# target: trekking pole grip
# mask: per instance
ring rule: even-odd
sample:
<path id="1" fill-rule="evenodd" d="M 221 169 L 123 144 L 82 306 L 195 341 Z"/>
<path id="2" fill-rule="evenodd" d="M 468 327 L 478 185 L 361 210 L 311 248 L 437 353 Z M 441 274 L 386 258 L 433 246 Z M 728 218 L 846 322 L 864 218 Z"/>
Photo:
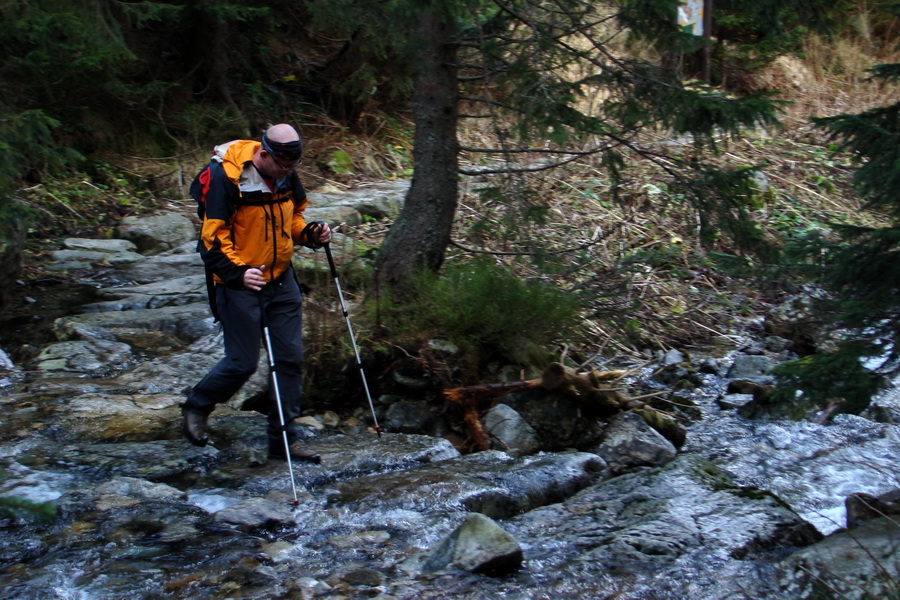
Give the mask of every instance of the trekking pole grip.
<path id="1" fill-rule="evenodd" d="M 328 262 L 332 278 L 337 280 L 338 276 L 330 246 L 330 242 L 324 244 L 324 247 Z"/>

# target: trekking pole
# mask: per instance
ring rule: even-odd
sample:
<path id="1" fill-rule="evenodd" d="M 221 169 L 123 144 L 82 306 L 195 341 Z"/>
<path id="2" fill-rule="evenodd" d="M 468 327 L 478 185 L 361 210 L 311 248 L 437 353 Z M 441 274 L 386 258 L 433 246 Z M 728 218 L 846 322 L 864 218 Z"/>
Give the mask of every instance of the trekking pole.
<path id="1" fill-rule="evenodd" d="M 326 243 L 324 246 L 331 273 L 336 285 L 340 301 L 342 312 L 348 328 L 350 337 L 360 374 L 370 408 L 374 424 L 374 428 L 379 438 L 381 437 L 381 429 L 377 419 L 374 406 L 367 382 L 361 359 L 356 342 L 352 326 L 350 321 L 343 294 L 342 289 L 333 258 L 330 247 L 330 243 Z"/>
<path id="2" fill-rule="evenodd" d="M 282 403 L 275 365 L 266 313 L 265 303 L 263 301 L 262 291 L 259 292 L 260 316 L 273 386 L 275 393 L 276 403 L 282 434 L 284 444 L 287 463 L 293 494 L 293 506 L 299 506 L 299 501 L 292 466 L 290 451 L 290 444 L 287 433 Z"/>

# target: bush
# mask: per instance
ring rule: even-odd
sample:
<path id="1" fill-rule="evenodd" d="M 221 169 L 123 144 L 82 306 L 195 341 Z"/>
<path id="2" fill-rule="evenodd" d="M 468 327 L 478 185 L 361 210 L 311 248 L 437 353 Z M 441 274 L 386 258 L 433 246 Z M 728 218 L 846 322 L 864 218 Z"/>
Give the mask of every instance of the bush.
<path id="1" fill-rule="evenodd" d="M 382 309 L 386 324 L 392 331 L 392 337 L 427 339 L 439 338 L 448 340 L 457 346 L 465 374 L 477 378 L 490 363 L 500 361 L 524 367 L 541 365 L 552 356 L 552 344 L 573 334 L 579 322 L 580 301 L 577 296 L 541 279 L 523 280 L 509 269 L 498 265 L 486 257 L 479 258 L 446 266 L 440 275 L 426 271 L 413 278 L 413 294 Z"/>

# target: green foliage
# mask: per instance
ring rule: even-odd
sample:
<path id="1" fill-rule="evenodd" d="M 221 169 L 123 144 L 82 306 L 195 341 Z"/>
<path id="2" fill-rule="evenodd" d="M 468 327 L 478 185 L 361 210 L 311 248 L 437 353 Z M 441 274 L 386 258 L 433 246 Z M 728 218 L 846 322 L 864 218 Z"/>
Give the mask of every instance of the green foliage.
<path id="1" fill-rule="evenodd" d="M 860 165 L 854 176 L 854 183 L 861 196 L 869 201 L 874 208 L 891 212 L 895 218 L 900 218 L 900 203 L 897 192 L 900 188 L 900 102 L 888 106 L 876 108 L 857 114 L 845 114 L 827 118 L 812 119 L 816 125 L 828 130 L 831 139 L 837 142 L 839 151 L 847 151 L 859 158 Z"/>
<path id="2" fill-rule="evenodd" d="M 794 401 L 797 390 L 801 390 L 805 400 L 820 408 L 826 408 L 831 402 L 842 401 L 840 412 L 857 414 L 868 406 L 871 396 L 884 387 L 884 378 L 863 365 L 859 357 L 870 356 L 879 349 L 864 341 L 850 341 L 843 346 L 845 351 L 815 354 L 781 364 L 772 369 L 779 383 L 773 398 L 774 402 L 790 403 Z"/>
<path id="3" fill-rule="evenodd" d="M 717 0 L 715 4 L 716 28 L 716 37 L 727 44 L 720 45 L 718 49 L 721 56 L 733 68 L 749 71 L 757 70 L 783 54 L 798 51 L 811 31 L 824 32 L 828 30 L 831 17 L 851 4 L 847 1 L 821 0 L 756 0 L 752 2 L 737 0 Z"/>
<path id="4" fill-rule="evenodd" d="M 353 161 L 349 154 L 341 150 L 335 150 L 331 155 L 328 165 L 335 173 L 342 174 L 354 173 L 354 166 Z"/>
<path id="5" fill-rule="evenodd" d="M 862 227 L 843 224 L 832 227 L 840 238 L 832 241 L 814 235 L 796 245 L 798 254 L 815 267 L 815 275 L 834 295 L 826 308 L 834 315 L 833 322 L 851 330 L 856 338 L 833 352 L 811 357 L 806 362 L 786 368 L 778 382 L 788 394 L 798 389 L 813 395 L 826 393 L 823 388 L 832 388 L 832 395 L 847 399 L 848 410 L 858 410 L 877 389 L 877 373 L 896 373 L 900 368 L 900 196 L 896 193 L 900 186 L 900 102 L 858 113 L 812 120 L 817 126 L 828 131 L 838 151 L 850 152 L 859 162 L 852 183 L 872 208 L 882 211 L 892 221 L 883 227 Z M 898 69 L 883 64 L 875 73 L 892 82 Z M 880 363 L 873 374 L 863 370 L 861 360 L 876 357 Z M 894 3 L 894 9 L 900 12 L 900 4 Z"/>
<path id="6" fill-rule="evenodd" d="M 753 167 L 724 170 L 709 168 L 700 168 L 693 179 L 682 179 L 672 185 L 673 190 L 686 196 L 696 208 L 700 219 L 700 241 L 710 246 L 715 243 L 720 235 L 724 233 L 742 250 L 767 262 L 778 261 L 780 249 L 771 239 L 767 238 L 761 225 L 750 217 L 756 188 L 753 183 L 752 177 L 757 168 Z"/>
<path id="7" fill-rule="evenodd" d="M 39 108 L 16 113 L 0 114 L 0 149 L 6 158 L 0 166 L 0 180 L 5 185 L 9 185 L 24 174 L 33 171 L 40 173 L 58 173 L 65 167 L 74 166 L 85 158 L 75 150 L 61 145 L 55 134 L 61 123 Z"/>
<path id="8" fill-rule="evenodd" d="M 693 134 L 696 140 L 713 145 L 716 135 L 723 134 L 738 138 L 745 130 L 761 126 L 770 126 L 777 123 L 776 114 L 783 101 L 775 100 L 770 92 L 739 97 L 732 97 L 711 86 L 697 82 L 685 85 L 664 81 L 657 66 L 634 64 L 630 69 L 617 72 L 611 72 L 603 78 L 611 84 L 618 84 L 621 89 L 627 89 L 627 93 L 610 101 L 607 106 L 607 114 L 616 118 L 627 128 L 644 127 L 667 129 L 677 134 Z"/>
<path id="9" fill-rule="evenodd" d="M 524 366 L 543 364 L 552 355 L 552 345 L 572 334 L 578 325 L 579 299 L 542 279 L 521 280 L 515 273 L 485 257 L 446 266 L 440 275 L 429 272 L 420 273 L 415 279 L 412 294 L 382 309 L 386 323 L 395 337 L 436 338 L 448 339 L 460 348 L 464 369 L 473 376 L 490 361 L 505 361 Z"/>

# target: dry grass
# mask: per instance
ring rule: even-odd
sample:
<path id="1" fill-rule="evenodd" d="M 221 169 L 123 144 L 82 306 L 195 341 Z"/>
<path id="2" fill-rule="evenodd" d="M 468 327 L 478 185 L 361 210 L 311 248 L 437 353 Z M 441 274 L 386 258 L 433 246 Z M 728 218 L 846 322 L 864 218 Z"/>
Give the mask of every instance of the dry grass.
<path id="1" fill-rule="evenodd" d="M 583 340 L 570 340 L 566 350 L 586 357 L 609 352 L 642 355 L 648 351 L 680 347 L 731 334 L 780 298 L 777 288 L 724 274 L 709 262 L 710 249 L 748 261 L 723 239 L 713 248 L 699 247 L 697 214 L 668 190 L 669 176 L 656 164 L 631 156 L 626 177 L 614 195 L 609 178 L 596 159 L 586 158 L 560 169 L 518 175 L 512 178 L 486 177 L 464 178 L 449 261 L 459 260 L 476 252 L 490 253 L 525 277 L 553 278 L 561 287 L 591 296 L 591 307 L 584 316 L 586 331 Z M 895 48 L 876 47 L 864 33 L 849 32 L 835 42 L 810 37 L 801 57 L 782 57 L 756 78 L 758 89 L 780 89 L 791 103 L 783 118 L 784 128 L 769 135 L 755 133 L 723 145 L 721 154 L 704 156 L 704 160 L 723 166 L 761 165 L 771 190 L 751 215 L 774 239 L 788 232 L 834 221 L 875 224 L 879 216 L 866 213 L 848 185 L 854 168 L 846 157 L 830 157 L 823 135 L 808 126 L 808 117 L 859 111 L 896 100 L 896 89 L 864 81 L 863 69 L 882 62 L 900 61 Z M 346 189 L 366 180 L 404 177 L 410 168 L 412 124 L 372 113 L 357 125 L 364 135 L 321 115 L 298 115 L 307 144 L 300 177 L 312 191 L 326 184 Z M 141 177 L 163 172 L 178 174 L 182 185 L 173 197 L 155 197 L 140 208 L 194 210 L 183 182 L 205 159 L 205 151 L 196 150 L 169 161 L 126 165 Z M 499 135 L 509 124 L 478 119 L 460 131 L 462 145 L 496 148 Z M 41 203 L 61 221 L 73 210 L 88 212 L 92 197 L 83 186 L 66 197 Z M 652 134 L 639 141 L 644 147 L 688 154 L 690 147 L 678 148 L 679 141 Z M 353 231 L 369 247 L 379 246 L 389 224 L 372 224 Z M 338 153 L 346 154 L 352 166 L 343 173 L 333 167 Z M 536 209 L 543 213 L 543 221 L 527 220 L 523 215 Z M 467 154 L 463 164 L 472 165 L 484 157 Z M 495 188 L 500 196 L 483 195 L 485 188 Z M 532 165 L 548 156 L 533 155 Z M 548 268 L 535 267 L 536 257 Z M 896 29 L 896 22 L 879 26 Z"/>

